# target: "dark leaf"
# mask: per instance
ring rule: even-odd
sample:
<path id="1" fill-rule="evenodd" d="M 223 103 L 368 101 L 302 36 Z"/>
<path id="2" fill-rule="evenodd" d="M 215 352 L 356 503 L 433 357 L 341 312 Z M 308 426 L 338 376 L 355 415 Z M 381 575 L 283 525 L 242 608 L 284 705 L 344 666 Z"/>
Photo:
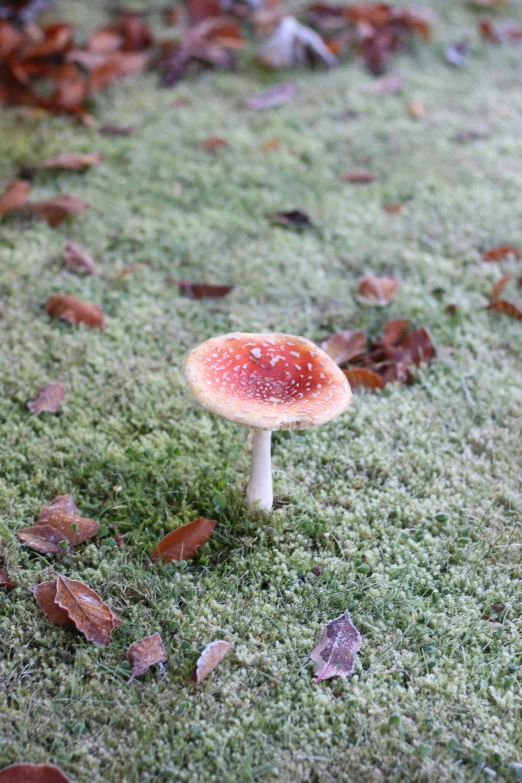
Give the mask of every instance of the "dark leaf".
<path id="1" fill-rule="evenodd" d="M 103 157 L 102 153 L 97 152 L 89 153 L 84 153 L 66 152 L 47 159 L 41 164 L 44 169 L 59 169 L 81 171 L 93 166 L 97 165 L 102 161 Z"/>
<path id="2" fill-rule="evenodd" d="M 295 209 L 288 211 L 275 213 L 271 218 L 272 222 L 284 227 L 296 230 L 301 230 L 312 227 L 312 223 L 308 215 L 304 211 Z"/>
<path id="3" fill-rule="evenodd" d="M 367 171 L 359 170 L 354 170 L 350 171 L 347 171 L 340 174 L 339 177 L 341 180 L 352 184 L 368 184 L 376 180 L 376 176 L 371 173 Z"/>
<path id="4" fill-rule="evenodd" d="M 367 348 L 365 335 L 361 330 L 354 331 L 342 331 L 331 336 L 321 343 L 320 347 L 339 365 L 343 364 L 366 352 Z"/>
<path id="5" fill-rule="evenodd" d="M 242 106 L 245 108 L 258 111 L 267 109 L 287 103 L 292 99 L 295 93 L 295 86 L 289 82 L 283 82 L 269 88 L 261 93 L 258 93 L 244 100 Z"/>
<path id="6" fill-rule="evenodd" d="M 196 283 L 192 281 L 179 281 L 171 280 L 171 282 L 177 285 L 181 291 L 185 293 L 190 299 L 215 298 L 220 298 L 225 296 L 235 287 L 231 285 L 216 285 L 201 283 Z"/>
<path id="7" fill-rule="evenodd" d="M 31 187 L 30 183 L 21 179 L 14 179 L 8 183 L 3 193 L 0 197 L 0 216 L 12 211 L 18 210 L 24 207 L 28 200 Z"/>
<path id="8" fill-rule="evenodd" d="M 130 645 L 127 652 L 127 659 L 131 666 L 131 675 L 128 683 L 132 682 L 134 678 L 143 674 L 153 665 L 160 664 L 167 660 L 167 653 L 161 639 L 160 634 L 156 632 L 152 635 L 135 642 Z"/>
<path id="9" fill-rule="evenodd" d="M 108 647 L 112 631 L 123 622 L 103 601 L 98 594 L 81 582 L 75 580 L 71 580 L 64 576 L 58 574 L 55 603 L 68 614 L 78 630 L 90 641 L 97 645 Z"/>
<path id="10" fill-rule="evenodd" d="M 200 142 L 198 146 L 210 152 L 214 152 L 225 147 L 228 147 L 229 145 L 227 141 L 219 137 L 215 136 L 211 136 Z"/>
<path id="11" fill-rule="evenodd" d="M 409 319 L 393 319 L 387 323 L 384 327 L 381 339 L 382 343 L 389 345 L 395 345 L 400 342 L 406 334 L 410 324 Z"/>
<path id="12" fill-rule="evenodd" d="M 522 252 L 516 247 L 508 245 L 501 245 L 489 249 L 483 252 L 482 256 L 482 260 L 486 262 L 496 262 L 511 258 L 518 260 L 522 259 Z"/>
<path id="13" fill-rule="evenodd" d="M 14 764 L 1 770 L 0 771 L 0 783 L 72 783 L 60 769 L 52 765 L 42 765 L 27 763 Z"/>
<path id="14" fill-rule="evenodd" d="M 353 388 L 362 387 L 369 389 L 380 389 L 384 388 L 384 382 L 378 374 L 372 370 L 360 367 L 351 367 L 343 370 L 351 387 Z"/>
<path id="15" fill-rule="evenodd" d="M 383 205 L 383 209 L 389 214 L 397 214 L 402 211 L 403 205 L 401 202 L 390 202 Z"/>
<path id="16" fill-rule="evenodd" d="M 49 315 L 53 318 L 57 318 L 75 324 L 84 324 L 90 327 L 103 329 L 104 321 L 104 317 L 102 309 L 100 306 L 81 301 L 71 296 L 58 294 L 50 297 L 46 305 L 46 309 Z"/>
<path id="17" fill-rule="evenodd" d="M 198 659 L 193 676 L 193 680 L 197 683 L 201 682 L 208 674 L 214 670 L 221 661 L 226 653 L 231 649 L 231 644 L 221 640 L 216 640 L 207 646 Z"/>
<path id="18" fill-rule="evenodd" d="M 76 546 L 93 537 L 97 534 L 100 525 L 97 521 L 79 516 L 78 511 L 72 494 L 57 497 L 53 501 L 50 506 L 43 506 L 40 512 L 35 526 L 50 526 L 62 533 L 63 535 L 72 546 Z"/>
<path id="19" fill-rule="evenodd" d="M 20 529 L 17 533 L 19 540 L 34 550 L 44 554 L 58 554 L 64 550 L 60 545 L 61 542 L 67 541 L 66 536 L 59 530 L 49 525 L 37 524 L 32 526 Z"/>
<path id="20" fill-rule="evenodd" d="M 133 129 L 130 127 L 125 127 L 112 124 L 107 124 L 100 127 L 99 132 L 104 135 L 118 137 L 127 137 L 133 135 Z"/>
<path id="21" fill-rule="evenodd" d="M 30 588 L 38 604 L 49 620 L 55 624 L 60 625 L 67 625 L 74 624 L 66 611 L 65 611 L 56 604 L 56 599 L 57 583 L 53 581 L 47 581 Z"/>
<path id="22" fill-rule="evenodd" d="M 506 274 L 497 281 L 494 285 L 490 295 L 490 301 L 497 299 L 504 288 L 509 281 L 512 275 Z"/>
<path id="23" fill-rule="evenodd" d="M 191 522 L 176 529 L 165 536 L 155 548 L 150 557 L 153 562 L 160 560 L 166 563 L 189 559 L 208 541 L 216 525 L 216 521 L 203 518 L 197 518 Z"/>
<path id="24" fill-rule="evenodd" d="M 8 576 L 6 569 L 0 567 L 0 588 L 4 589 L 7 593 L 12 590 L 17 586 L 11 582 Z"/>
<path id="25" fill-rule="evenodd" d="M 522 309 L 517 305 L 505 299 L 496 299 L 488 304 L 486 309 L 495 311 L 518 320 L 522 320 Z"/>
<path id="26" fill-rule="evenodd" d="M 428 332 L 423 328 L 415 328 L 412 332 L 408 333 L 404 339 L 398 344 L 401 350 L 408 354 L 412 363 L 417 366 L 424 362 L 429 362 L 435 356 L 436 352 Z"/>
<path id="27" fill-rule="evenodd" d="M 315 677 L 313 681 L 318 682 L 335 676 L 346 677 L 352 674 L 354 669 L 354 657 L 360 648 L 362 641 L 361 635 L 351 621 L 349 612 L 347 611 L 339 617 L 329 622 L 323 629 L 318 643 L 310 654 L 314 667 Z"/>
<path id="28" fill-rule="evenodd" d="M 39 218 L 47 222 L 50 227 L 56 227 L 69 217 L 69 216 L 89 209 L 89 205 L 77 198 L 68 194 L 63 194 L 43 201 L 35 202 L 29 204 L 31 211 Z"/>
<path id="29" fill-rule="evenodd" d="M 37 396 L 33 401 L 28 402 L 27 406 L 32 414 L 36 414 L 44 412 L 56 413 L 61 406 L 65 397 L 64 387 L 59 383 L 55 383 L 43 387 L 38 391 Z"/>

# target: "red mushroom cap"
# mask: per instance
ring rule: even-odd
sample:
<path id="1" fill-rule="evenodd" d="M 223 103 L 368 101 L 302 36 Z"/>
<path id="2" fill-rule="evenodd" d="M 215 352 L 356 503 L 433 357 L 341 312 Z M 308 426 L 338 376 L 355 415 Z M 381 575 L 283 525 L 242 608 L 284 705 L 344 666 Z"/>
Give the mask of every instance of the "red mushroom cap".
<path id="1" fill-rule="evenodd" d="M 267 430 L 290 429 L 304 429 L 330 421 L 345 410 L 352 396 L 350 387 L 344 374 L 325 352 L 305 338 L 278 333 L 267 334 L 231 333 L 204 342 L 188 353 L 183 366 L 183 373 L 191 393 L 205 408 L 222 417 L 243 425 Z"/>

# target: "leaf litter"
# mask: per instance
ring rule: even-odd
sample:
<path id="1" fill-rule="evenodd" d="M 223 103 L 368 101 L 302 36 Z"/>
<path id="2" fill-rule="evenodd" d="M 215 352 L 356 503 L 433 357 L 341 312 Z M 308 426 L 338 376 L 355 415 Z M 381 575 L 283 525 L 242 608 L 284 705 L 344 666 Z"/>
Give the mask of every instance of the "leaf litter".
<path id="1" fill-rule="evenodd" d="M 216 521 L 200 517 L 187 524 L 180 527 L 166 535 L 155 548 L 150 556 L 151 561 L 155 562 L 159 560 L 165 563 L 189 559 L 209 540 L 217 523 Z"/>
<path id="2" fill-rule="evenodd" d="M 76 242 L 68 241 L 65 246 L 63 253 L 63 257 L 67 267 L 83 273 L 87 275 L 94 275 L 98 274 L 93 258 L 83 250 Z"/>
<path id="3" fill-rule="evenodd" d="M 336 676 L 346 677 L 352 674 L 354 670 L 355 655 L 360 649 L 362 642 L 362 638 L 359 632 L 352 622 L 348 610 L 341 615 L 323 627 L 318 643 L 310 654 L 314 667 L 314 684 Z"/>
<path id="4" fill-rule="evenodd" d="M 51 317 L 65 321 L 75 325 L 83 324 L 89 327 L 103 329 L 104 323 L 104 315 L 101 306 L 85 302 L 69 295 L 55 294 L 50 297 L 47 302 L 45 308 L 48 313 Z"/>
<path id="5" fill-rule="evenodd" d="M 225 641 L 221 640 L 216 640 L 207 646 L 203 651 L 197 661 L 193 676 L 194 683 L 199 683 L 218 666 L 227 652 L 231 649 L 231 645 Z"/>
<path id="6" fill-rule="evenodd" d="M 20 529 L 17 533 L 18 538 L 32 548 L 42 553 L 57 554 L 62 551 L 61 542 L 65 542 L 72 547 L 76 546 L 97 535 L 100 524 L 94 520 L 80 516 L 72 494 L 57 497 L 49 506 L 43 506 L 34 525 Z"/>
<path id="7" fill-rule="evenodd" d="M 37 414 L 44 412 L 56 413 L 63 403 L 65 396 L 65 391 L 62 383 L 53 383 L 40 388 L 35 399 L 27 403 L 27 407 L 32 414 Z"/>
<path id="8" fill-rule="evenodd" d="M 167 653 L 163 644 L 160 634 L 157 632 L 133 643 L 129 647 L 127 653 L 127 659 L 131 666 L 131 674 L 128 685 L 137 677 L 145 673 L 151 666 L 164 663 L 167 659 Z"/>

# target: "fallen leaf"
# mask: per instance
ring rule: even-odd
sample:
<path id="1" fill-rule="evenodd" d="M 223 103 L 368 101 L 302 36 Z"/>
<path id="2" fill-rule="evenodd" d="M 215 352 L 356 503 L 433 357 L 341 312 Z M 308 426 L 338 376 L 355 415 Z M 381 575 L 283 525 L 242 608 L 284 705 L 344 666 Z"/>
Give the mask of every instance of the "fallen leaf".
<path id="1" fill-rule="evenodd" d="M 57 583 L 54 581 L 47 581 L 30 588 L 39 606 L 51 622 L 58 625 L 67 625 L 74 624 L 68 613 L 58 606 L 56 602 Z"/>
<path id="2" fill-rule="evenodd" d="M 275 69 L 287 68 L 296 64 L 304 64 L 318 62 L 332 68 L 338 64 L 338 60 L 332 53 L 320 35 L 310 28 L 299 23 L 294 16 L 286 16 L 281 20 L 273 33 L 260 47 L 257 54 L 258 60 L 267 67 Z"/>
<path id="3" fill-rule="evenodd" d="M 68 267 L 84 273 L 87 275 L 96 275 L 97 272 L 93 258 L 80 248 L 79 245 L 71 241 L 68 241 L 65 246 L 63 254 L 64 261 Z"/>
<path id="4" fill-rule="evenodd" d="M 409 319 L 393 319 L 385 324 L 381 338 L 381 342 L 386 345 L 396 345 L 403 339 L 406 334 L 410 324 Z"/>
<path id="5" fill-rule="evenodd" d="M 225 147 L 229 146 L 228 142 L 220 137 L 214 136 L 210 136 L 199 143 L 199 147 L 208 151 L 214 152 Z"/>
<path id="6" fill-rule="evenodd" d="M 495 311 L 518 320 L 522 320 L 522 309 L 517 305 L 505 299 L 496 299 L 488 304 L 486 309 Z"/>
<path id="7" fill-rule="evenodd" d="M 114 286 L 118 284 L 124 277 L 133 272 L 142 269 L 148 269 L 147 264 L 143 263 L 138 263 L 129 266 L 123 269 L 112 282 L 111 285 Z"/>
<path id="8" fill-rule="evenodd" d="M 211 298 L 209 297 L 219 298 L 223 297 L 229 293 L 233 288 L 233 285 L 216 285 L 201 283 L 196 283 L 192 281 L 177 281 L 169 278 L 169 282 L 171 282 L 178 286 L 180 290 L 186 294 L 189 298 L 194 299 Z"/>
<path id="9" fill-rule="evenodd" d="M 27 763 L 20 763 L 6 767 L 0 771 L 0 783 L 72 783 L 67 776 L 58 768 L 52 765 L 43 765 Z"/>
<path id="10" fill-rule="evenodd" d="M 293 97 L 295 93 L 295 86 L 289 82 L 284 82 L 275 85 L 260 93 L 258 93 L 244 100 L 242 106 L 248 109 L 257 111 L 272 108 L 289 102 Z"/>
<path id="11" fill-rule="evenodd" d="M 77 198 L 68 194 L 63 194 L 49 199 L 30 203 L 29 206 L 32 212 L 39 218 L 47 222 L 50 227 L 56 227 L 69 217 L 69 216 L 89 209 L 89 205 Z"/>
<path id="12" fill-rule="evenodd" d="M 332 335 L 321 343 L 320 347 L 326 352 L 329 357 L 339 365 L 350 361 L 356 357 L 366 352 L 367 348 L 365 335 L 361 330 L 351 331 L 347 330 Z"/>
<path id="13" fill-rule="evenodd" d="M 218 18 L 207 18 L 185 33 L 180 43 L 170 42 L 165 42 L 162 47 L 162 53 L 157 60 L 157 68 L 163 72 L 161 82 L 163 86 L 172 86 L 193 67 L 212 67 L 234 69 L 236 61 L 233 52 L 229 51 L 229 44 L 233 43 L 233 49 L 242 44 L 238 29 L 235 41 L 226 37 L 222 39 L 221 35 L 230 35 L 230 31 L 223 27 L 223 20 Z"/>
<path id="14" fill-rule="evenodd" d="M 60 544 L 62 542 L 67 541 L 65 535 L 60 531 L 49 525 L 39 524 L 20 529 L 17 533 L 18 539 L 23 543 L 29 546 L 30 548 L 43 554 L 58 554 L 64 551 Z"/>
<path id="15" fill-rule="evenodd" d="M 357 292 L 360 299 L 369 304 L 376 304 L 382 306 L 389 304 L 399 285 L 399 281 L 393 277 L 383 277 L 379 278 L 369 274 L 362 278 L 359 282 Z"/>
<path id="16" fill-rule="evenodd" d="M 352 367 L 342 370 L 346 376 L 351 388 L 363 387 L 369 389 L 380 389 L 384 388 L 384 382 L 378 374 L 372 370 L 358 367 Z"/>
<path id="17" fill-rule="evenodd" d="M 68 295 L 62 295 L 58 294 L 50 297 L 46 305 L 46 309 L 49 315 L 53 318 L 57 318 L 75 324 L 84 324 L 90 327 L 103 329 L 104 323 L 104 317 L 102 308 L 100 306 L 85 302 Z"/>
<path id="18" fill-rule="evenodd" d="M 483 252 L 482 256 L 482 260 L 486 262 L 496 262 L 511 258 L 518 260 L 522 259 L 522 253 L 519 248 L 508 245 L 501 245 L 489 249 Z"/>
<path id="19" fill-rule="evenodd" d="M 453 43 L 447 46 L 445 52 L 445 58 L 448 63 L 456 67 L 461 68 L 465 67 L 467 65 L 470 51 L 470 41 L 466 38 Z"/>
<path id="20" fill-rule="evenodd" d="M 411 117 L 415 119 L 422 119 L 427 115 L 426 109 L 424 105 L 421 101 L 417 100 L 413 100 L 407 104 L 406 108 L 407 114 Z"/>
<path id="21" fill-rule="evenodd" d="M 160 560 L 165 563 L 169 563 L 173 561 L 187 560 L 193 556 L 209 539 L 217 522 L 200 517 L 187 524 L 186 524 L 167 534 L 159 543 L 151 554 L 150 559 L 154 562 Z"/>
<path id="22" fill-rule="evenodd" d="M 400 341 L 399 346 L 403 352 L 407 353 L 411 359 L 411 362 L 417 366 L 424 362 L 428 362 L 434 357 L 436 353 L 430 337 L 426 329 L 422 328 L 417 328 L 410 332 Z"/>
<path id="23" fill-rule="evenodd" d="M 506 274 L 497 281 L 494 285 L 490 295 L 490 301 L 497 299 L 499 295 L 506 285 L 510 279 L 512 275 Z"/>
<path id="24" fill-rule="evenodd" d="M 352 184 L 367 184 L 376 181 L 376 176 L 368 171 L 358 170 L 354 170 L 352 171 L 347 171 L 340 174 L 339 177 L 342 181 L 348 182 Z"/>
<path id="25" fill-rule="evenodd" d="M 216 640 L 207 646 L 201 654 L 197 662 L 193 677 L 194 682 L 198 683 L 202 681 L 208 674 L 214 670 L 221 661 L 226 653 L 231 649 L 231 644 L 221 640 Z"/>
<path id="26" fill-rule="evenodd" d="M 188 0 L 187 4 L 187 8 L 190 20 L 193 25 L 196 25 L 202 21 L 219 17 L 221 13 L 221 7 L 220 0 Z"/>
<path id="27" fill-rule="evenodd" d="M 275 151 L 279 149 L 281 145 L 280 146 L 280 141 L 276 138 L 272 138 L 267 140 L 267 141 L 260 145 L 260 151 L 264 153 Z"/>
<path id="28" fill-rule="evenodd" d="M 108 56 L 104 55 L 102 63 L 90 71 L 87 78 L 86 87 L 86 92 L 89 96 L 105 88 L 116 80 L 124 77 L 141 73 L 145 68 L 147 64 L 147 58 L 145 54 L 141 52 L 129 52 L 117 51 Z"/>
<path id="29" fill-rule="evenodd" d="M 161 635 L 157 632 L 131 644 L 128 649 L 127 654 L 127 659 L 131 666 L 131 676 L 127 683 L 131 683 L 137 676 L 144 674 L 152 665 L 161 664 L 167 660 L 167 653 L 161 639 Z"/>
<path id="30" fill-rule="evenodd" d="M 125 127 L 112 124 L 107 124 L 100 127 L 99 132 L 104 135 L 118 137 L 130 137 L 133 133 L 133 128 L 126 126 Z"/>
<path id="31" fill-rule="evenodd" d="M 99 524 L 96 520 L 80 517 L 72 494 L 69 495 L 59 496 L 53 500 L 50 506 L 43 506 L 40 512 L 36 523 L 34 527 L 41 526 L 49 526 L 61 532 L 71 546 L 75 546 L 97 535 Z"/>
<path id="32" fill-rule="evenodd" d="M 72 37 L 72 25 L 60 22 L 52 24 L 43 29 L 43 37 L 31 46 L 25 48 L 23 53 L 26 60 L 39 59 L 56 55 L 62 53 L 70 42 Z"/>
<path id="33" fill-rule="evenodd" d="M 515 22 L 509 19 L 504 19 L 495 23 L 492 19 L 484 19 L 479 22 L 479 31 L 483 40 L 490 42 L 499 44 L 506 43 L 515 43 L 522 41 L 522 27 Z"/>
<path id="34" fill-rule="evenodd" d="M 12 211 L 18 210 L 24 207 L 27 203 L 31 187 L 30 183 L 22 179 L 14 179 L 7 184 L 3 194 L 0 197 L 0 216 Z"/>
<path id="35" fill-rule="evenodd" d="M 0 567 L 0 588 L 2 588 L 8 592 L 14 589 L 16 585 L 10 581 L 6 569 Z"/>
<path id="36" fill-rule="evenodd" d="M 87 639 L 97 645 L 108 647 L 112 631 L 124 622 L 104 602 L 97 593 L 83 583 L 76 580 L 71 580 L 62 575 L 58 575 L 57 582 L 55 603 L 66 612 L 77 628 Z"/>
<path id="37" fill-rule="evenodd" d="M 32 414 L 37 414 L 43 412 L 57 413 L 65 397 L 65 390 L 61 383 L 54 383 L 40 388 L 35 399 L 27 403 L 28 408 Z"/>
<path id="38" fill-rule="evenodd" d="M 389 214 L 397 214 L 401 212 L 403 208 L 403 204 L 400 202 L 389 202 L 383 205 L 383 209 Z"/>
<path id="39" fill-rule="evenodd" d="M 99 165 L 103 158 L 103 154 L 98 152 L 86 153 L 66 152 L 44 160 L 41 166 L 46 169 L 59 169 L 81 171 L 93 166 Z"/>
<path id="40" fill-rule="evenodd" d="M 271 221 L 276 224 L 281 226 L 299 231 L 311 227 L 312 223 L 307 213 L 301 210 L 292 210 L 286 211 L 278 212 L 271 216 Z"/>
<path id="41" fill-rule="evenodd" d="M 352 674 L 354 670 L 354 658 L 362 643 L 361 635 L 351 621 L 349 611 L 346 612 L 330 622 L 323 628 L 319 641 L 310 654 L 314 665 L 315 683 L 335 676 L 346 677 Z"/>

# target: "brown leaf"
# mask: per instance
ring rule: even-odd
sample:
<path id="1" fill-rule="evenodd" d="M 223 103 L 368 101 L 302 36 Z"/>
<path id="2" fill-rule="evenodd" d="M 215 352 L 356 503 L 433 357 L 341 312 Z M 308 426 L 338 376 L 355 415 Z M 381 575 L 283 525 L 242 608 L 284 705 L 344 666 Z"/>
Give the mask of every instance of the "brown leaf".
<path id="1" fill-rule="evenodd" d="M 27 403 L 28 408 L 32 414 L 37 414 L 43 412 L 57 413 L 65 397 L 65 390 L 61 383 L 54 383 L 40 388 L 35 399 Z"/>
<path id="2" fill-rule="evenodd" d="M 301 230 L 312 227 L 312 223 L 308 215 L 303 210 L 294 210 L 278 212 L 271 216 L 271 221 L 276 224 L 287 228 L 297 230 Z"/>
<path id="3" fill-rule="evenodd" d="M 358 367 L 351 367 L 343 370 L 351 387 L 353 388 L 362 387 L 369 389 L 380 389 L 384 388 L 384 382 L 378 374 L 372 370 Z"/>
<path id="4" fill-rule="evenodd" d="M 62 534 L 73 547 L 93 537 L 97 534 L 100 525 L 97 521 L 79 516 L 78 511 L 72 494 L 57 497 L 52 502 L 50 506 L 43 506 L 40 511 L 36 526 L 50 526 L 62 533 Z"/>
<path id="5" fill-rule="evenodd" d="M 85 302 L 68 295 L 62 295 L 58 294 L 50 297 L 46 305 L 46 310 L 51 317 L 67 321 L 73 324 L 84 324 L 90 327 L 103 329 L 104 321 L 104 317 L 102 309 L 100 306 Z"/>
<path id="6" fill-rule="evenodd" d="M 339 365 L 350 361 L 356 357 L 366 352 L 367 348 L 365 335 L 361 330 L 351 331 L 347 330 L 332 335 L 322 342 L 320 347 Z"/>
<path id="7" fill-rule="evenodd" d="M 161 639 L 160 633 L 156 633 L 133 643 L 129 647 L 127 653 L 127 659 L 131 666 L 131 675 L 128 683 L 132 682 L 134 678 L 143 674 L 153 665 L 165 662 L 167 659 L 167 653 Z"/>
<path id="8" fill-rule="evenodd" d="M 353 184 L 367 184 L 375 181 L 377 177 L 368 171 L 358 170 L 344 172 L 339 175 L 339 179 L 346 182 Z"/>
<path id="9" fill-rule="evenodd" d="M 318 62 L 329 67 L 338 65 L 338 60 L 330 50 L 324 41 L 314 30 L 299 23 L 294 16 L 286 16 L 281 20 L 273 33 L 260 47 L 257 55 L 260 62 L 267 67 L 276 69 L 287 68 L 293 65 Z"/>
<path id="10" fill-rule="evenodd" d="M 407 319 L 393 319 L 384 326 L 381 341 L 386 345 L 396 345 L 405 336 L 411 321 Z"/>
<path id="11" fill-rule="evenodd" d="M 58 768 L 52 765 L 43 765 L 28 763 L 20 763 L 6 767 L 0 771 L 0 783 L 72 783 L 67 776 Z"/>
<path id="12" fill-rule="evenodd" d="M 491 292 L 490 297 L 490 301 L 497 299 L 499 295 L 506 285 L 510 279 L 512 275 L 506 274 L 497 281 L 494 285 Z"/>
<path id="13" fill-rule="evenodd" d="M 12 211 L 18 210 L 24 207 L 27 203 L 31 187 L 30 183 L 21 179 L 14 179 L 7 184 L 3 194 L 0 197 L 0 216 Z"/>
<path id="14" fill-rule="evenodd" d="M 399 285 L 399 281 L 393 277 L 383 277 L 379 278 L 369 274 L 361 279 L 358 285 L 358 297 L 369 304 L 376 304 L 382 306 L 389 304 Z"/>
<path id="15" fill-rule="evenodd" d="M 134 75 L 143 71 L 147 63 L 147 56 L 141 52 L 127 52 L 117 51 L 112 54 L 101 64 L 91 70 L 88 76 L 87 81 L 86 90 L 88 94 L 92 94 L 103 89 L 116 80 L 130 75 Z"/>
<path id="16" fill-rule="evenodd" d="M 522 27 L 515 22 L 509 19 L 504 19 L 498 22 L 488 19 L 482 19 L 479 23 L 479 29 L 482 39 L 489 42 L 500 44 L 504 43 L 519 42 L 522 40 Z"/>
<path id="17" fill-rule="evenodd" d="M 51 622 L 58 625 L 67 625 L 74 624 L 66 611 L 65 611 L 56 604 L 57 583 L 53 581 L 47 581 L 30 588 L 39 606 Z"/>
<path id="18" fill-rule="evenodd" d="M 210 136 L 199 143 L 199 147 L 206 150 L 210 152 L 214 152 L 225 147 L 228 147 L 229 145 L 227 141 L 219 137 L 215 136 Z"/>
<path id="19" fill-rule="evenodd" d="M 16 585 L 10 581 L 6 569 L 0 567 L 0 588 L 2 588 L 8 592 L 14 589 Z"/>
<path id="20" fill-rule="evenodd" d="M 217 523 L 215 520 L 210 520 L 203 518 L 197 518 L 191 522 L 180 527 L 166 535 L 159 543 L 151 554 L 150 559 L 154 562 L 160 560 L 165 563 L 169 563 L 174 560 L 177 561 L 189 559 L 208 541 Z"/>
<path id="21" fill-rule="evenodd" d="M 505 299 L 496 299 L 488 304 L 486 309 L 495 311 L 518 320 L 522 320 L 522 309 L 517 305 Z"/>
<path id="22" fill-rule="evenodd" d="M 201 654 L 197 662 L 193 677 L 194 682 L 199 683 L 211 672 L 216 668 L 231 647 L 230 643 L 220 640 L 216 640 L 207 646 Z"/>
<path id="23" fill-rule="evenodd" d="M 486 262 L 495 262 L 504 260 L 508 258 L 512 258 L 518 260 L 522 259 L 522 252 L 516 247 L 508 245 L 501 245 L 489 249 L 483 252 L 482 256 L 482 260 Z"/>
<path id="24" fill-rule="evenodd" d="M 221 16 L 221 7 L 220 0 L 188 0 L 187 8 L 191 24 L 196 25 L 204 20 L 211 19 Z"/>
<path id="25" fill-rule="evenodd" d="M 44 160 L 42 164 L 42 168 L 49 169 L 59 169 L 80 171 L 99 164 L 103 158 L 103 154 L 98 152 L 86 153 L 66 152 Z"/>
<path id="26" fill-rule="evenodd" d="M 47 222 L 49 226 L 54 227 L 58 226 L 72 214 L 75 214 L 89 209 L 89 205 L 77 198 L 68 194 L 64 194 L 37 202 L 30 203 L 31 211 L 39 218 Z"/>
<path id="27" fill-rule="evenodd" d="M 397 214 L 402 211 L 403 205 L 401 202 L 390 202 L 383 205 L 383 209 L 389 214 Z"/>
<path id="28" fill-rule="evenodd" d="M 406 109 L 408 115 L 413 118 L 419 120 L 424 118 L 427 114 L 426 109 L 424 105 L 421 101 L 417 100 L 413 100 L 407 104 Z"/>
<path id="29" fill-rule="evenodd" d="M 283 82 L 273 86 L 244 100 L 242 106 L 248 109 L 257 111 L 272 108 L 289 102 L 293 97 L 295 93 L 295 86 L 289 82 Z"/>
<path id="30" fill-rule="evenodd" d="M 346 612 L 328 623 L 323 629 L 318 642 L 310 654 L 314 665 L 315 683 L 335 676 L 346 677 L 352 674 L 354 670 L 354 658 L 362 643 L 361 635 L 351 621 L 349 611 Z"/>
<path id="31" fill-rule="evenodd" d="M 124 277 L 133 272 L 142 269 L 148 269 L 147 264 L 143 263 L 138 263 L 129 266 L 123 269 L 112 282 L 111 285 L 114 286 L 118 284 Z"/>
<path id="32" fill-rule="evenodd" d="M 87 275 L 97 275 L 97 270 L 93 258 L 80 248 L 79 245 L 71 241 L 68 241 L 65 246 L 63 255 L 65 263 L 68 267 L 84 273 Z"/>
<path id="33" fill-rule="evenodd" d="M 67 613 L 78 629 L 87 639 L 97 645 L 108 647 L 112 631 L 124 622 L 103 602 L 97 593 L 81 582 L 69 579 L 62 575 L 58 575 L 55 603 Z"/>
<path id="34" fill-rule="evenodd" d="M 415 328 L 412 332 L 408 333 L 404 339 L 399 343 L 399 347 L 409 356 L 411 362 L 417 366 L 424 362 L 429 362 L 435 356 L 436 352 L 429 335 L 426 329 L 422 328 Z"/>
<path id="35" fill-rule="evenodd" d="M 169 278 L 169 282 L 171 282 L 178 286 L 180 290 L 186 294 L 190 299 L 199 299 L 212 297 L 216 298 L 220 298 L 225 296 L 233 289 L 234 285 L 215 285 L 203 283 L 196 283 L 192 281 L 177 281 Z"/>
<path id="36" fill-rule="evenodd" d="M 271 138 L 261 144 L 259 148 L 261 152 L 266 153 L 278 150 L 281 146 L 280 141 L 276 138 Z"/>
<path id="37" fill-rule="evenodd" d="M 16 535 L 22 543 L 26 544 L 32 549 L 44 554 L 57 554 L 63 551 L 60 542 L 67 541 L 66 536 L 60 531 L 49 525 L 37 524 L 19 530 Z"/>
<path id="38" fill-rule="evenodd" d="M 115 124 L 107 124 L 100 127 L 99 132 L 104 135 L 118 137 L 127 137 L 133 135 L 133 130 L 131 127 L 114 125 Z"/>

